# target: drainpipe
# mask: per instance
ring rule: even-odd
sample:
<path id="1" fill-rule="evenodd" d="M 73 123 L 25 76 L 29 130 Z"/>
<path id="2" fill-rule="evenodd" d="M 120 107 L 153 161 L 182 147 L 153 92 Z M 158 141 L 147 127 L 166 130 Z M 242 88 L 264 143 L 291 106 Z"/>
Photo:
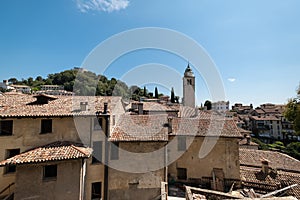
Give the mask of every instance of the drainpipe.
<path id="1" fill-rule="evenodd" d="M 104 200 L 108 200 L 108 163 L 109 155 L 108 157 L 109 145 L 108 141 L 109 133 L 109 128 L 110 130 L 109 121 L 110 117 L 107 113 L 107 102 L 104 110 L 105 128 L 105 152 L 104 169 Z"/>

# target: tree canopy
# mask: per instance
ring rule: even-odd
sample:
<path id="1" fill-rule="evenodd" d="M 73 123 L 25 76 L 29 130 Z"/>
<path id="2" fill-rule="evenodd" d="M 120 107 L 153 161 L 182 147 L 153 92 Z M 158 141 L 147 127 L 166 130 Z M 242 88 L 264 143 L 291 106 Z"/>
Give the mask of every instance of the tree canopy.
<path id="1" fill-rule="evenodd" d="M 290 99 L 287 104 L 284 113 L 284 115 L 286 119 L 293 123 L 293 126 L 295 131 L 297 135 L 300 135 L 300 84 L 297 90 L 297 97 L 295 98 Z"/>
<path id="2" fill-rule="evenodd" d="M 124 98 L 131 98 L 138 101 L 142 96 L 149 98 L 153 98 L 153 93 L 147 91 L 146 87 L 143 89 L 135 85 L 130 87 L 127 86 L 127 84 L 115 78 L 110 79 L 103 75 L 98 75 L 90 71 L 84 70 L 80 68 L 76 68 L 67 70 L 57 73 L 47 75 L 47 78 L 43 78 L 42 76 L 37 76 L 36 78 L 30 77 L 26 79 L 19 80 L 13 77 L 7 80 L 10 84 L 27 85 L 31 87 L 33 91 L 40 90 L 42 85 L 58 85 L 62 86 L 65 90 L 74 92 L 75 95 L 100 96 L 121 96 Z M 155 88 L 155 98 L 158 98 L 164 94 L 159 94 L 157 88 Z"/>
<path id="3" fill-rule="evenodd" d="M 207 100 L 206 100 L 204 104 L 205 107 L 206 105 L 207 110 L 211 110 L 212 109 L 212 105 L 211 101 Z"/>

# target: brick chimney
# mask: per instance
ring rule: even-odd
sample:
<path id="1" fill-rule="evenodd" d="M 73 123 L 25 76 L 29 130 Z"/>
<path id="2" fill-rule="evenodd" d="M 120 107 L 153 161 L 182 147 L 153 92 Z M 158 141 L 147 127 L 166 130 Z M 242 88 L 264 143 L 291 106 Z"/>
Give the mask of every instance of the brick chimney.
<path id="1" fill-rule="evenodd" d="M 268 174 L 269 172 L 270 167 L 269 166 L 269 162 L 271 162 L 266 159 L 262 159 L 261 164 L 262 162 L 262 171 L 264 174 Z"/>
<path id="2" fill-rule="evenodd" d="M 142 115 L 143 113 L 143 103 L 138 103 L 138 115 Z"/>
<path id="3" fill-rule="evenodd" d="M 251 139 L 251 138 L 248 134 L 246 137 L 247 145 L 250 145 Z"/>

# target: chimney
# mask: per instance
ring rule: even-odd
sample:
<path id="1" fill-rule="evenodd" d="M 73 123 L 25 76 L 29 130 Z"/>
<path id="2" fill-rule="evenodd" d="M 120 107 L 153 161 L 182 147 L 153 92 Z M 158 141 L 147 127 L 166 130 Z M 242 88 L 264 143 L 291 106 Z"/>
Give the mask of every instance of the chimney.
<path id="1" fill-rule="evenodd" d="M 138 103 L 138 115 L 142 115 L 143 113 L 143 103 Z"/>
<path id="2" fill-rule="evenodd" d="M 168 118 L 168 134 L 172 133 L 172 122 L 173 118 L 169 117 L 171 118 Z"/>
<path id="3" fill-rule="evenodd" d="M 103 114 L 107 114 L 108 104 L 106 101 L 104 104 L 104 107 Z"/>
<path id="4" fill-rule="evenodd" d="M 131 105 L 131 109 L 134 110 L 138 108 L 137 105 L 137 103 L 132 103 Z"/>
<path id="5" fill-rule="evenodd" d="M 264 174 L 268 174 L 269 172 L 269 161 L 266 159 L 264 159 L 261 161 L 262 165 L 262 171 Z"/>
<path id="6" fill-rule="evenodd" d="M 88 106 L 88 102 L 80 102 L 80 110 L 82 111 L 86 111 Z"/>
<path id="7" fill-rule="evenodd" d="M 247 144 L 248 145 L 250 145 L 251 139 L 252 138 L 248 135 L 246 136 Z"/>

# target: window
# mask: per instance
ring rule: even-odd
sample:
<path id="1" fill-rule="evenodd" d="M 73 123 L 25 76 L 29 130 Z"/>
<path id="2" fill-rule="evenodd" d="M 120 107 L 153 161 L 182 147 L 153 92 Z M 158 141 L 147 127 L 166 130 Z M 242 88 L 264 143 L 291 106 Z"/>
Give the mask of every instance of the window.
<path id="1" fill-rule="evenodd" d="M 187 83 L 188 85 L 192 85 L 192 80 L 191 79 L 187 79 Z"/>
<path id="2" fill-rule="evenodd" d="M 6 157 L 7 159 L 17 155 L 20 154 L 20 149 L 9 149 L 11 150 L 7 150 Z M 12 173 L 16 171 L 16 166 L 14 165 L 8 165 L 10 166 L 6 166 L 5 169 L 5 173 Z"/>
<path id="3" fill-rule="evenodd" d="M 94 200 L 100 200 L 101 198 L 101 184 L 102 186 L 101 182 L 96 182 L 92 183 L 91 195 L 91 199 Z"/>
<path id="4" fill-rule="evenodd" d="M 102 128 L 102 118 L 94 118 L 94 130 L 101 130 Z"/>
<path id="5" fill-rule="evenodd" d="M 45 167 L 44 165 L 43 174 L 43 178 L 46 179 L 55 179 L 57 176 L 57 165 L 46 165 Z"/>
<path id="6" fill-rule="evenodd" d="M 0 121 L 0 136 L 7 136 L 12 135 L 13 129 L 13 120 L 2 120 L 4 121 Z"/>
<path id="7" fill-rule="evenodd" d="M 115 125 L 116 121 L 116 118 L 114 114 L 112 117 L 113 121 L 113 125 Z"/>
<path id="8" fill-rule="evenodd" d="M 113 160 L 118 160 L 119 158 L 119 144 L 117 143 L 111 143 L 111 150 L 110 159 Z"/>
<path id="9" fill-rule="evenodd" d="M 177 178 L 181 180 L 186 180 L 187 178 L 187 169 L 185 168 L 177 168 Z"/>
<path id="10" fill-rule="evenodd" d="M 93 151 L 92 164 L 94 164 L 101 163 L 102 161 L 102 141 L 96 141 L 98 142 L 93 142 Z"/>
<path id="11" fill-rule="evenodd" d="M 186 149 L 186 137 L 184 136 L 179 136 L 177 137 L 178 141 L 177 146 L 178 151 L 185 151 Z"/>
<path id="12" fill-rule="evenodd" d="M 41 122 L 41 134 L 50 133 L 52 132 L 52 119 L 42 119 Z"/>

